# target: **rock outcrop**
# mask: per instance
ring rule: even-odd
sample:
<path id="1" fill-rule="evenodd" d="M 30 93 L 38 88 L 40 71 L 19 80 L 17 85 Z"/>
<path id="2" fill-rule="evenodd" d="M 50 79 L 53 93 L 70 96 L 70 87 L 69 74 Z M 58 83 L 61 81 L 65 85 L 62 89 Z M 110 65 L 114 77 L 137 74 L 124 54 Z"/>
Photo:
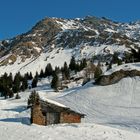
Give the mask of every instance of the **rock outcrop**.
<path id="1" fill-rule="evenodd" d="M 140 76 L 140 71 L 136 70 L 132 70 L 128 71 L 130 70 L 126 71 L 121 69 L 120 71 L 117 71 L 113 73 L 110 75 L 104 75 L 102 76 L 98 79 L 97 79 L 95 83 L 99 85 L 106 86 L 106 85 L 110 85 L 114 84 L 118 82 L 122 79 L 126 77 L 131 77 Z"/>

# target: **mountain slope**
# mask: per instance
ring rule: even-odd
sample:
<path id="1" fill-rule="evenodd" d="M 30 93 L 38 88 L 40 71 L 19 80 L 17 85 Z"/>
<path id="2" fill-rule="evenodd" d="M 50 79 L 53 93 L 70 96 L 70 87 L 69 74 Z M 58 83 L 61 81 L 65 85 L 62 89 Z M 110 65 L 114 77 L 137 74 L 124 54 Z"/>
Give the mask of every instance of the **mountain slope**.
<path id="1" fill-rule="evenodd" d="M 139 49 L 139 41 L 138 39 L 140 35 L 139 32 L 139 28 L 140 26 L 138 22 L 131 24 L 125 24 L 114 22 L 105 18 L 100 18 L 89 16 L 82 19 L 72 19 L 50 18 L 45 18 L 37 23 L 31 30 L 26 33 L 13 38 L 9 40 L 4 40 L 0 42 L 0 75 L 6 71 L 9 73 L 9 69 L 15 67 L 12 72 L 15 73 L 19 71 L 24 72 L 23 67 L 29 72 L 37 70 L 44 69 L 44 66 L 51 61 L 56 62 L 58 59 L 58 62 L 62 61 L 64 64 L 65 57 L 61 57 L 62 55 L 75 56 L 77 60 L 84 58 L 90 59 L 94 57 L 101 61 L 109 61 L 114 53 L 118 53 L 121 57 L 125 57 L 127 54 L 131 53 L 131 48 Z M 33 65 L 38 61 L 40 61 L 41 65 Z M 69 63 L 70 57 L 66 61 Z M 34 70 L 31 69 L 32 66 L 34 66 Z M 54 57 L 57 55 L 57 58 Z"/>

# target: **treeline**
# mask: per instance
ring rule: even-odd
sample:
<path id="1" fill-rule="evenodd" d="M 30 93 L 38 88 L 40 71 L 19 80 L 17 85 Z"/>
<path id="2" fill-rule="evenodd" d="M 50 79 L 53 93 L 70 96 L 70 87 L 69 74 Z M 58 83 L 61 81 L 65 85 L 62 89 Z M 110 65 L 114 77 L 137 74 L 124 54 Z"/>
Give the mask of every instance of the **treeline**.
<path id="1" fill-rule="evenodd" d="M 61 69 L 59 67 L 55 67 L 55 69 L 52 76 L 53 78 L 52 77 L 51 87 L 55 90 L 57 91 L 58 89 L 62 89 L 66 87 L 61 83 L 65 83 L 66 84 L 71 78 L 71 72 L 77 73 L 78 72 L 79 72 L 84 69 L 87 65 L 87 60 L 85 58 L 77 62 L 73 56 L 70 61 L 69 67 L 65 61 L 63 68 L 62 66 Z"/>
<path id="2" fill-rule="evenodd" d="M 20 73 L 19 71 L 14 77 L 14 79 L 12 73 L 9 74 L 9 75 L 6 73 L 0 77 L 0 90 L 1 96 L 5 96 L 3 97 L 7 98 L 9 97 L 10 98 L 14 96 L 14 93 L 18 93 L 19 91 L 23 91 L 28 88 L 28 80 L 32 80 L 33 76 L 32 78 L 32 73 L 28 74 L 27 72 L 23 77 Z"/>
<path id="3" fill-rule="evenodd" d="M 13 77 L 12 73 L 9 74 L 9 75 L 6 73 L 0 77 L 0 96 L 7 98 L 9 97 L 10 98 L 14 96 L 14 93 L 17 93 L 21 91 L 24 91 L 29 88 L 33 88 L 37 87 L 38 80 L 42 78 L 45 78 L 49 76 L 52 76 L 51 87 L 57 90 L 57 89 L 60 85 L 60 83 L 59 81 L 61 76 L 61 80 L 65 80 L 65 81 L 70 79 L 70 71 L 74 71 L 75 73 L 80 71 L 87 66 L 86 58 L 78 62 L 76 62 L 74 57 L 72 57 L 70 62 L 69 67 L 66 62 L 65 62 L 63 67 L 59 68 L 60 67 L 55 67 L 54 71 L 50 63 L 45 67 L 45 70 L 41 69 L 40 73 L 36 72 L 35 76 L 33 77 L 31 72 L 23 75 L 19 72 Z M 29 79 L 31 84 L 28 83 Z"/>
<path id="4" fill-rule="evenodd" d="M 8 98 L 8 97 L 10 98 L 14 96 L 14 93 L 17 93 L 21 91 L 24 91 L 29 88 L 33 88 L 37 87 L 38 80 L 44 77 L 51 76 L 53 72 L 53 70 L 51 64 L 48 64 L 45 69 L 45 71 L 44 73 L 42 69 L 40 72 L 40 73 L 39 75 L 37 71 L 34 77 L 33 77 L 31 72 L 29 73 L 27 72 L 26 74 L 22 75 L 20 72 L 16 73 L 14 77 L 13 76 L 11 72 L 9 75 L 6 73 L 0 77 L 0 96 L 3 97 Z M 29 79 L 31 84 L 28 83 Z"/>

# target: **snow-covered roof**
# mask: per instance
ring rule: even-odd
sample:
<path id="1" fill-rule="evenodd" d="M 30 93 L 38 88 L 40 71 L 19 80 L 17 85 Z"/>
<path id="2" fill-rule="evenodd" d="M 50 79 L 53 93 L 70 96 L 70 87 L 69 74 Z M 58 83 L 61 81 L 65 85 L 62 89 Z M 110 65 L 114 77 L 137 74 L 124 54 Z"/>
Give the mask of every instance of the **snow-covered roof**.
<path id="1" fill-rule="evenodd" d="M 55 101 L 50 99 L 46 99 L 45 102 L 47 102 L 51 104 L 53 104 L 60 107 L 67 108 L 69 108 L 64 105 Z"/>
<path id="2" fill-rule="evenodd" d="M 52 100 L 48 99 L 47 98 L 44 102 L 43 100 L 40 101 L 42 110 L 44 111 L 42 112 L 48 112 L 48 110 L 49 110 L 53 111 L 51 110 L 58 112 L 65 112 L 69 113 L 81 115 L 79 116 L 84 117 L 85 115 L 86 114 L 82 114 L 73 110 L 72 110 L 68 107 L 67 107 L 64 105 Z"/>

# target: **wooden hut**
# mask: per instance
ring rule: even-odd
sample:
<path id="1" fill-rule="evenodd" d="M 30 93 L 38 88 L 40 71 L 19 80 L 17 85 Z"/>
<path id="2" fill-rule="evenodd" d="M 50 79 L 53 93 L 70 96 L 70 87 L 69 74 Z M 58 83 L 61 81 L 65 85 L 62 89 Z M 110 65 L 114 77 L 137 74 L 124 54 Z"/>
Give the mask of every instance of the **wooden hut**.
<path id="1" fill-rule="evenodd" d="M 51 100 L 47 100 L 47 101 L 40 100 L 38 103 L 34 104 L 31 108 L 31 123 L 37 124 L 40 125 L 46 125 L 62 123 L 79 123 L 81 122 L 81 118 L 85 117 L 83 116 L 85 115 L 72 110 L 69 108 L 63 105 L 58 103 Z"/>

